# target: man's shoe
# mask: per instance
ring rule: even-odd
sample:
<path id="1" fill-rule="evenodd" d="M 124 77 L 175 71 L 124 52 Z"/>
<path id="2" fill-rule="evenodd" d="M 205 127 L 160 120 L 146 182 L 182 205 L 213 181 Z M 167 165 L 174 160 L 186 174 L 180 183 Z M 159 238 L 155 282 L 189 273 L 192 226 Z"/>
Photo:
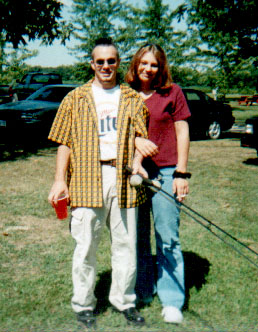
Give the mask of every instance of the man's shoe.
<path id="1" fill-rule="evenodd" d="M 139 300 L 144 304 L 147 305 L 151 304 L 152 300 L 153 302 L 153 297 L 151 296 L 147 296 L 149 297 L 145 297 Z"/>
<path id="2" fill-rule="evenodd" d="M 146 306 L 151 304 L 153 300 L 153 297 L 151 296 L 147 297 L 141 298 L 137 298 L 136 303 L 138 308 L 139 307 Z"/>
<path id="3" fill-rule="evenodd" d="M 95 327 L 96 323 L 96 317 L 94 315 L 92 310 L 84 310 L 78 313 L 77 312 L 77 317 L 78 321 L 82 322 L 87 328 L 90 328 Z"/>
<path id="4" fill-rule="evenodd" d="M 178 324 L 182 323 L 183 319 L 183 316 L 181 312 L 178 308 L 171 306 L 166 306 L 168 307 L 164 307 L 162 311 L 162 315 L 164 319 L 165 322 L 170 323 Z"/>
<path id="5" fill-rule="evenodd" d="M 145 323 L 145 319 L 141 316 L 140 316 L 139 312 L 134 308 L 136 307 L 131 307 L 127 309 L 126 309 L 120 312 L 123 313 L 128 323 L 128 324 L 139 325 L 144 325 Z"/>

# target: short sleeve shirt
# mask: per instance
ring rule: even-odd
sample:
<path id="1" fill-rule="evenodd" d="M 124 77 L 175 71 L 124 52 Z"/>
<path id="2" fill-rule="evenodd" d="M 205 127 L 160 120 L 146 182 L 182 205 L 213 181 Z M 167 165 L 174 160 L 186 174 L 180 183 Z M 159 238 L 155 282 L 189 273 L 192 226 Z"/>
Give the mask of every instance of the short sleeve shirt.
<path id="1" fill-rule="evenodd" d="M 92 80 L 86 84 L 70 92 L 63 100 L 58 110 L 49 135 L 49 139 L 58 143 L 68 146 L 71 150 L 67 181 L 71 200 L 69 204 L 73 207 L 103 207 L 102 192 L 102 179 L 100 158 L 98 120 L 93 97 L 92 88 Z M 126 166 L 132 167 L 135 148 L 135 136 L 147 138 L 147 129 L 146 129 L 148 114 L 148 110 L 138 93 L 126 85 L 120 85 L 121 92 L 117 122 L 117 194 L 120 208 L 129 208 L 137 206 L 146 200 L 144 188 L 134 188 L 130 186 L 128 174 Z"/>
<path id="2" fill-rule="evenodd" d="M 148 131 L 149 139 L 157 145 L 159 149 L 159 153 L 151 159 L 160 167 L 173 166 L 177 164 L 177 143 L 174 123 L 181 120 L 185 120 L 191 115 L 184 95 L 181 89 L 177 84 L 173 83 L 171 89 L 167 90 L 163 93 L 156 92 L 149 98 L 145 101 L 150 113 L 150 117 Z"/>

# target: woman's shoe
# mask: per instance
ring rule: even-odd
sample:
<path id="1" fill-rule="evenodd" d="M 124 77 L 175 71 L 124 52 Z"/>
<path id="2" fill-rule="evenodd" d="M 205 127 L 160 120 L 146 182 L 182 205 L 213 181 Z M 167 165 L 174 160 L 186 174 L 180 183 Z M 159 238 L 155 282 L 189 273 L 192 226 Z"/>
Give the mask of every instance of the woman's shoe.
<path id="1" fill-rule="evenodd" d="M 170 323 L 178 324 L 182 323 L 183 319 L 183 316 L 181 312 L 178 308 L 171 306 L 165 306 L 162 311 L 162 315 L 164 319 L 165 322 Z"/>

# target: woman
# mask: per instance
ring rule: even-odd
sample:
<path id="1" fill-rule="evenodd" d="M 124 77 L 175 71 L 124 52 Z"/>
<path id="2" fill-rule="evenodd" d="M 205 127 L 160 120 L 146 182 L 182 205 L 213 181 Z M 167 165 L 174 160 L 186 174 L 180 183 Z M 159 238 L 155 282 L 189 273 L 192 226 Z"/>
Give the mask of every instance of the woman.
<path id="1" fill-rule="evenodd" d="M 176 196 L 179 201 L 183 201 L 189 190 L 187 178 L 191 177 L 187 170 L 187 166 L 189 147 L 189 128 L 186 120 L 190 114 L 184 95 L 179 86 L 172 82 L 165 53 L 159 45 L 151 44 L 146 44 L 137 51 L 133 58 L 125 79 L 127 83 L 141 94 L 150 112 L 150 118 L 148 131 L 150 140 L 145 140 L 141 138 L 136 138 L 136 147 L 146 159 L 147 169 L 150 179 L 161 177 L 162 189 Z M 179 207 L 172 204 L 161 194 L 155 193 L 151 199 L 155 231 L 157 255 L 157 293 L 163 306 L 162 315 L 165 321 L 171 323 L 181 323 L 183 319 L 181 310 L 183 306 L 185 297 L 184 282 L 184 266 L 182 253 L 179 240 Z M 139 215 L 138 247 L 139 271 L 136 288 L 139 297 L 148 301 L 152 293 L 146 294 L 146 284 L 151 291 L 151 284 L 145 283 L 149 276 L 144 274 L 143 262 L 148 257 L 149 239 L 144 238 L 145 233 L 149 236 L 148 224 Z"/>

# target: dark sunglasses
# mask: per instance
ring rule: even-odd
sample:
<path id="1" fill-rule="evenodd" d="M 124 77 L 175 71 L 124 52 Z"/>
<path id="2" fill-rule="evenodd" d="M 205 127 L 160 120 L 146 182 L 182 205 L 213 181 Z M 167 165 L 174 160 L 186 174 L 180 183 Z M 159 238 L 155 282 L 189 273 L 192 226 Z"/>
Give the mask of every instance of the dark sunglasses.
<path id="1" fill-rule="evenodd" d="M 102 60 L 103 59 L 96 60 L 96 64 L 100 66 L 103 66 L 106 60 L 109 66 L 110 65 L 114 65 L 116 63 L 116 59 L 110 58 L 112 59 Z"/>

